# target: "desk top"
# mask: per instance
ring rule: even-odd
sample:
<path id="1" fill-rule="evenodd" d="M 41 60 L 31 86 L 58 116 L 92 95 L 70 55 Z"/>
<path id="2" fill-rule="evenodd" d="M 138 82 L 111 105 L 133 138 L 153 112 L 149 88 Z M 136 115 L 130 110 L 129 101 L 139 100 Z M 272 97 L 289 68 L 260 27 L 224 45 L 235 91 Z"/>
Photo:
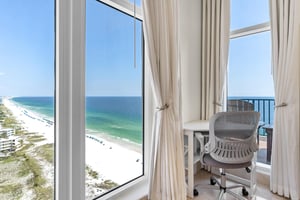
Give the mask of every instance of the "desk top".
<path id="1" fill-rule="evenodd" d="M 184 129 L 184 130 L 201 131 L 209 131 L 209 120 L 194 120 L 196 121 L 191 121 L 184 123 L 183 127 Z"/>

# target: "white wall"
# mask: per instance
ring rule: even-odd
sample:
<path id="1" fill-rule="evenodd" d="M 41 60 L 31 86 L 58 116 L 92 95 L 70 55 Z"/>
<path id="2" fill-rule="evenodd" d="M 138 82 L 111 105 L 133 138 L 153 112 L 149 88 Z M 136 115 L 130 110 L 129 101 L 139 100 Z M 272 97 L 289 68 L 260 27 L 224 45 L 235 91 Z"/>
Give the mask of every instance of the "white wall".
<path id="1" fill-rule="evenodd" d="M 179 17 L 180 27 L 180 40 L 181 58 L 182 92 L 182 112 L 183 122 L 199 119 L 200 117 L 200 52 L 200 0 L 180 0 L 180 13 Z"/>

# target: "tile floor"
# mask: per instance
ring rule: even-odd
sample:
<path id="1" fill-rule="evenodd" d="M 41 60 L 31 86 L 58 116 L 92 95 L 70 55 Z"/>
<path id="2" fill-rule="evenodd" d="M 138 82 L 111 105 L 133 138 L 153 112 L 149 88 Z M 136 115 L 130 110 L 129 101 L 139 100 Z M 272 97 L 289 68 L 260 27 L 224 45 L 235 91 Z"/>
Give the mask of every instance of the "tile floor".
<path id="1" fill-rule="evenodd" d="M 259 200 L 287 200 L 287 198 L 281 197 L 277 195 L 272 193 L 269 189 L 269 180 L 268 176 L 263 175 L 259 175 L 258 177 L 257 175 L 257 189 L 255 197 L 255 198 L 252 199 Z M 193 198 L 194 199 L 188 198 L 186 199 L 188 200 L 216 200 L 218 196 L 218 191 L 216 190 L 208 190 L 206 189 L 202 190 L 198 188 L 199 195 L 198 196 Z M 195 184 L 209 184 L 210 175 L 207 171 L 201 170 L 200 171 L 196 176 L 195 174 Z M 224 200 L 235 200 L 235 198 L 230 195 L 224 195 Z M 241 189 L 237 189 L 236 193 L 237 192 L 241 194 Z M 139 200 L 147 200 L 147 196 L 143 198 Z M 232 182 L 229 181 L 229 184 L 232 184 Z"/>
<path id="2" fill-rule="evenodd" d="M 286 200 L 286 198 L 281 197 L 274 194 L 269 190 L 269 181 L 267 176 L 259 176 L 257 181 L 257 187 L 256 196 L 252 199 L 261 200 Z M 219 191 L 215 190 L 211 190 L 203 189 L 205 190 L 198 189 L 199 195 L 192 200 L 216 200 L 218 195 Z M 209 184 L 209 182 L 210 174 L 204 170 L 200 170 L 200 172 L 196 175 L 195 176 L 195 184 Z M 230 195 L 225 194 L 224 199 L 227 200 L 234 200 L 235 198 Z M 241 189 L 238 189 L 235 191 L 241 194 Z M 188 200 L 191 200 L 191 198 L 188 198 Z M 230 186 L 230 181 L 229 184 Z"/>

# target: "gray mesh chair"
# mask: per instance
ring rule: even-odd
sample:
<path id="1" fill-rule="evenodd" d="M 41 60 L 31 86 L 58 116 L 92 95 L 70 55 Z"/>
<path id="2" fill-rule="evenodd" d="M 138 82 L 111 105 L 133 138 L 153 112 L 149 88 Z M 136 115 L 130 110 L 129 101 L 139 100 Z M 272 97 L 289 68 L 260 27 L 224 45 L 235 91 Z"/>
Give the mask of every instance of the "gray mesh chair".
<path id="1" fill-rule="evenodd" d="M 200 143 L 200 160 L 203 165 L 219 168 L 221 173 L 221 179 L 220 183 L 213 175 L 210 180 L 210 185 L 201 186 L 203 188 L 220 190 L 218 199 L 222 199 L 225 192 L 230 194 L 238 199 L 246 199 L 242 196 L 248 196 L 248 192 L 245 187 L 246 186 L 240 184 L 228 187 L 226 185 L 226 176 L 225 169 L 232 169 L 245 168 L 248 173 L 251 171 L 249 167 L 251 166 L 253 157 L 258 148 L 257 146 L 256 139 L 257 129 L 260 116 L 259 112 L 249 111 L 244 112 L 221 112 L 214 115 L 209 122 L 209 136 L 208 142 L 204 145 L 205 136 L 200 133 L 196 133 L 196 137 Z M 235 194 L 231 189 L 242 187 L 242 195 Z M 195 189 L 200 186 L 198 184 Z"/>

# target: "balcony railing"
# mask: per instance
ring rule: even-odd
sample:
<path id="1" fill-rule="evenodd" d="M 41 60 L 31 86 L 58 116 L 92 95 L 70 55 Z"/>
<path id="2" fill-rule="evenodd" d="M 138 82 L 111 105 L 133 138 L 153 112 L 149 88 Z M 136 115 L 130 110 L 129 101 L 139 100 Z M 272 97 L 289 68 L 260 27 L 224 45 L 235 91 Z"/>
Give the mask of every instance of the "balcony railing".
<path id="1" fill-rule="evenodd" d="M 274 98 L 264 98 L 256 97 L 252 98 L 244 97 L 229 97 L 227 103 L 227 111 L 256 111 L 260 112 L 260 122 L 261 126 L 259 126 L 258 133 L 259 133 L 258 138 L 259 150 L 257 156 L 257 161 L 266 164 L 270 164 L 271 160 L 272 142 L 272 127 L 274 118 L 275 102 Z"/>
<path id="2" fill-rule="evenodd" d="M 227 110 L 230 111 L 251 111 L 251 110 L 260 112 L 260 121 L 264 123 L 264 124 L 268 124 L 272 125 L 273 123 L 274 117 L 275 101 L 273 97 L 268 98 L 252 97 L 254 98 L 242 97 L 229 97 L 227 103 Z"/>

